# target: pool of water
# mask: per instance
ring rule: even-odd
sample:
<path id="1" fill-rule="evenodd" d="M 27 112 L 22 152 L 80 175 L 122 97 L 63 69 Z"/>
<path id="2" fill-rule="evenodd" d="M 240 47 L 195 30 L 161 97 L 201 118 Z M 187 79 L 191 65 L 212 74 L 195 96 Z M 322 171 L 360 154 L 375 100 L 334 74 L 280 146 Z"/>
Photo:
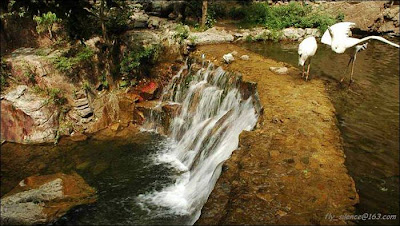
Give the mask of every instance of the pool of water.
<path id="1" fill-rule="evenodd" d="M 345 70 L 350 56 L 346 54 L 337 54 L 330 50 L 326 45 L 320 44 L 316 54 L 312 60 L 310 77 L 324 79 L 327 84 L 326 88 L 330 95 L 336 110 L 340 130 L 343 137 L 346 157 L 346 165 L 350 174 L 356 182 L 356 187 L 360 197 L 360 202 L 357 206 L 357 214 L 368 213 L 397 214 L 397 221 L 366 221 L 357 223 L 370 224 L 399 224 L 399 127 L 399 50 L 394 47 L 375 41 L 371 41 L 366 50 L 358 54 L 355 66 L 354 77 L 355 83 L 348 86 L 349 76 L 342 86 L 339 81 Z M 261 55 L 302 68 L 297 65 L 298 59 L 297 49 L 299 43 L 281 43 L 268 42 L 264 43 L 244 43 L 243 47 Z M 398 39 L 393 41 L 398 43 Z"/>
<path id="2" fill-rule="evenodd" d="M 84 205 L 74 208 L 56 222 L 55 225 L 86 225 L 90 224 L 99 225 L 116 225 L 121 224 L 125 225 L 148 224 L 185 224 L 188 216 L 180 216 L 160 207 L 141 203 L 138 199 L 138 195 L 160 190 L 174 183 L 179 174 L 171 165 L 159 163 L 155 161 L 157 153 L 165 151 L 167 141 L 165 137 L 156 134 L 143 132 L 124 139 L 102 140 L 90 139 L 79 142 L 65 142 L 61 141 L 59 145 L 22 145 L 7 143 L 2 145 L 1 156 L 2 187 L 1 192 L 5 194 L 27 176 L 38 174 L 42 175 L 60 172 L 68 173 L 74 171 L 81 175 L 89 185 L 97 189 L 98 201 L 89 205 Z"/>

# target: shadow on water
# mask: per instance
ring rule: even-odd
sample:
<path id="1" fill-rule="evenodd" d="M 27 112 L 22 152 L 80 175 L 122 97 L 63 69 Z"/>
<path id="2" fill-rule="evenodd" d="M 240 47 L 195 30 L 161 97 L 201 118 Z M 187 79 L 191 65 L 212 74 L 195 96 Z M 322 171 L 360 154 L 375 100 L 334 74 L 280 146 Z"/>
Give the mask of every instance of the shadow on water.
<path id="1" fill-rule="evenodd" d="M 5 194 L 17 185 L 19 181 L 29 176 L 37 174 L 43 175 L 61 172 L 68 173 L 75 171 L 83 177 L 88 184 L 97 189 L 98 201 L 92 204 L 80 206 L 73 209 L 53 224 L 58 225 L 112 225 L 121 224 L 125 225 L 148 224 L 181 224 L 185 222 L 184 216 L 179 216 L 172 214 L 168 214 L 168 210 L 153 206 L 143 206 L 137 199 L 138 195 L 153 191 L 160 190 L 174 182 L 178 173 L 167 164 L 156 164 L 153 158 L 157 152 L 162 151 L 165 147 L 165 138 L 159 135 L 151 133 L 139 133 L 123 139 L 103 140 L 89 139 L 85 141 L 75 142 L 61 140 L 60 145 L 23 145 L 8 143 L 2 145 L 1 156 L 1 166 L 2 180 L 1 193 Z M 155 213 L 163 213 L 158 215 Z"/>
<path id="2" fill-rule="evenodd" d="M 360 202 L 357 206 L 357 214 L 368 213 L 375 214 L 397 214 L 397 220 L 393 221 L 369 221 L 357 222 L 364 224 L 399 224 L 399 82 L 399 51 L 394 47 L 375 41 L 371 41 L 366 50 L 358 54 L 355 66 L 354 77 L 355 82 L 348 88 L 349 76 L 341 86 L 338 82 L 346 68 L 349 58 L 348 54 L 337 54 L 333 52 L 325 45 L 319 44 L 317 52 L 312 60 L 310 77 L 324 79 L 327 85 L 326 86 L 335 107 L 340 130 L 343 137 L 346 157 L 346 166 L 356 183 L 356 187 L 360 197 Z M 285 62 L 297 67 L 298 57 L 297 51 L 298 43 L 279 43 L 267 42 L 265 43 L 244 43 L 243 47 L 262 55 L 280 61 Z"/>

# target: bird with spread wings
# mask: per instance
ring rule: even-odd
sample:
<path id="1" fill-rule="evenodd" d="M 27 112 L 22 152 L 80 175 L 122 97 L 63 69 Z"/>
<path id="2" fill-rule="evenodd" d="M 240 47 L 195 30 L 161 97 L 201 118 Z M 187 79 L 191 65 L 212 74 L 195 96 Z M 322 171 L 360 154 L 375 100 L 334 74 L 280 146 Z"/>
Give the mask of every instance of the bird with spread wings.
<path id="1" fill-rule="evenodd" d="M 333 25 L 328 28 L 323 35 L 320 41 L 325 44 L 330 46 L 333 51 L 340 54 L 345 52 L 348 49 L 353 49 L 353 52 L 347 66 L 346 71 L 342 78 L 340 82 L 342 82 L 351 62 L 352 66 L 350 78 L 350 83 L 353 82 L 354 62 L 355 62 L 357 53 L 367 48 L 368 43 L 364 43 L 371 39 L 379 40 L 380 41 L 393 46 L 399 48 L 398 44 L 391 42 L 382 37 L 378 36 L 371 36 L 365 37 L 361 39 L 350 37 L 352 35 L 351 30 L 356 24 L 352 22 L 341 22 Z"/>

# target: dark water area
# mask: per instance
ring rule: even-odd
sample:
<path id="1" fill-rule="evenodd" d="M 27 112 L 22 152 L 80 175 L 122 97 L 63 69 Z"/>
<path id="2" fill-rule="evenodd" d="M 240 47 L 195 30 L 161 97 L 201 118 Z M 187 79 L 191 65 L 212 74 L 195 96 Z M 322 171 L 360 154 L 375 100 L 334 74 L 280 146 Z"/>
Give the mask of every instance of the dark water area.
<path id="1" fill-rule="evenodd" d="M 73 170 L 83 177 L 88 184 L 96 189 L 98 198 L 94 204 L 78 206 L 74 208 L 56 222 L 52 223 L 56 225 L 105 225 L 170 224 L 180 224 L 185 223 L 186 218 L 168 212 L 168 209 L 154 206 L 145 206 L 136 198 L 141 194 L 145 194 L 152 191 L 157 191 L 175 182 L 177 173 L 169 164 L 159 164 L 154 161 L 154 156 L 165 148 L 166 138 L 157 134 L 142 132 L 123 139 L 103 140 L 90 139 L 78 142 L 62 142 L 58 145 L 23 145 L 8 143 L 2 145 L 1 149 L 2 196 L 18 184 L 22 179 L 35 174 L 44 175 L 60 172 L 69 173 Z"/>
<path id="2" fill-rule="evenodd" d="M 336 110 L 339 126 L 344 142 L 347 169 L 355 181 L 360 200 L 355 213 L 360 214 L 366 213 L 375 214 L 397 214 L 397 219 L 388 221 L 382 220 L 370 220 L 356 222 L 360 224 L 399 224 L 399 94 L 399 49 L 382 43 L 378 41 L 371 41 L 366 50 L 357 54 L 353 78 L 355 82 L 349 87 L 349 75 L 343 84 L 338 83 L 345 70 L 350 56 L 346 54 L 335 54 L 327 45 L 319 44 L 317 52 L 312 60 L 310 77 L 326 80 L 326 87 Z M 264 43 L 244 43 L 243 47 L 261 55 L 299 67 L 297 49 L 299 43 L 281 43 L 268 42 Z M 399 43 L 398 39 L 393 41 Z"/>

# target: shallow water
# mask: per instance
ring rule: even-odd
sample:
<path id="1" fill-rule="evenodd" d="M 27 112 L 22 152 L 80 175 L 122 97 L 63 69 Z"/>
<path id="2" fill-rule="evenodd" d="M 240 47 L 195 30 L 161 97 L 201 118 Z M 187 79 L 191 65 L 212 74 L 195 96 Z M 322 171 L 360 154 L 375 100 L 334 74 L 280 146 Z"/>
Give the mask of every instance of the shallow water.
<path id="1" fill-rule="evenodd" d="M 100 140 L 90 139 L 79 142 L 62 142 L 56 146 L 51 144 L 45 145 L 22 145 L 7 143 L 2 146 L 1 156 L 2 184 L 2 195 L 14 187 L 21 180 L 33 174 L 45 175 L 60 172 L 68 173 L 74 170 L 83 177 L 88 184 L 97 190 L 98 200 L 94 204 L 80 206 L 73 209 L 55 223 L 57 225 L 85 225 L 92 224 L 97 225 L 132 224 L 181 224 L 186 222 L 185 216 L 178 216 L 174 214 L 169 214 L 167 209 L 154 206 L 143 206 L 136 198 L 141 194 L 152 191 L 158 191 L 174 182 L 178 173 L 168 164 L 158 164 L 154 159 L 157 153 L 165 149 L 166 138 L 156 134 L 143 132 L 145 133 L 134 134 L 126 139 Z"/>
<path id="2" fill-rule="evenodd" d="M 358 214 L 366 213 L 397 214 L 397 221 L 373 221 L 357 222 L 364 224 L 392 224 L 399 223 L 399 94 L 399 51 L 394 47 L 377 42 L 369 42 L 367 50 L 357 54 L 357 59 L 355 65 L 354 77 L 355 83 L 348 87 L 349 76 L 342 86 L 338 82 L 344 72 L 350 56 L 346 54 L 337 54 L 333 52 L 325 45 L 319 45 L 317 52 L 312 61 L 310 74 L 311 80 L 315 77 L 326 80 L 328 91 L 335 106 L 340 129 L 343 137 L 346 157 L 346 165 L 350 174 L 356 182 L 356 187 L 360 197 L 360 202 L 356 210 Z M 244 43 L 243 47 L 267 57 L 290 64 L 297 67 L 298 58 L 297 49 L 298 43 L 281 43 L 268 42 L 264 43 Z"/>

